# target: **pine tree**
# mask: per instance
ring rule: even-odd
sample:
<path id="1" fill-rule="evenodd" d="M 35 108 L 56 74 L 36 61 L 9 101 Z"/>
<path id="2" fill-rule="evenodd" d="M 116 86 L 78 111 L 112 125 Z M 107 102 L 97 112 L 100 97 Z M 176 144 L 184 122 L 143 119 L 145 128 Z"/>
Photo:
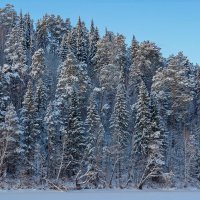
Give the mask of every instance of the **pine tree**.
<path id="1" fill-rule="evenodd" d="M 134 59 L 129 71 L 129 88 L 130 96 L 132 96 L 133 102 L 135 101 L 139 92 L 139 88 L 142 80 L 144 82 L 146 87 L 147 87 L 148 92 L 150 92 L 153 77 L 155 74 L 157 69 L 163 66 L 160 50 L 160 48 L 155 45 L 156 44 L 149 41 L 144 41 L 138 46 L 140 47 L 133 47 L 137 49 L 137 51 L 135 51 Z"/>
<path id="2" fill-rule="evenodd" d="M 184 183 L 186 175 L 186 166 L 187 164 L 185 159 L 182 159 L 186 156 L 187 146 L 184 144 L 191 133 L 189 126 L 190 121 L 188 113 L 188 106 L 190 105 L 193 98 L 193 87 L 194 79 L 188 59 L 180 52 L 175 56 L 170 56 L 167 63 L 167 67 L 159 69 L 153 79 L 152 90 L 152 94 L 156 100 L 160 109 L 161 115 L 164 122 L 165 129 L 169 132 L 167 139 L 167 157 L 166 164 L 169 170 L 171 170 L 176 174 L 175 177 L 180 180 Z"/>

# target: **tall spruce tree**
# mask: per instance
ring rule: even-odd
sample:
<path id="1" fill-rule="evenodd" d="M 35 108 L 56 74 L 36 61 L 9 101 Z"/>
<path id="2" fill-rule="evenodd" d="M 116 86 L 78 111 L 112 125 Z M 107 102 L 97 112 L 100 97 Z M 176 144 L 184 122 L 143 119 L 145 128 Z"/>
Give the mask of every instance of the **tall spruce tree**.
<path id="1" fill-rule="evenodd" d="M 88 72 L 90 76 L 90 77 L 94 79 L 94 71 L 95 69 L 94 70 L 95 63 L 94 59 L 93 59 L 97 51 L 97 44 L 99 40 L 99 36 L 98 29 L 94 27 L 94 24 L 92 19 L 91 23 L 89 35 L 89 41 L 88 58 Z"/>
<path id="2" fill-rule="evenodd" d="M 47 154 L 47 161 L 46 159 L 47 165 L 47 176 L 49 179 L 52 178 L 57 178 L 57 174 L 59 170 L 60 158 L 61 153 L 60 150 L 59 146 L 60 144 L 59 139 L 60 141 L 59 135 L 57 130 L 56 115 L 54 103 L 50 102 L 47 108 L 46 114 L 44 120 L 45 127 L 47 150 L 46 148 Z"/>
<path id="3" fill-rule="evenodd" d="M 23 157 L 25 165 L 24 164 L 24 169 L 23 169 L 25 174 L 31 177 L 34 173 L 34 161 L 36 146 L 36 137 L 37 137 L 34 124 L 35 124 L 35 118 L 36 120 L 35 111 L 36 108 L 35 108 L 33 92 L 33 86 L 31 81 L 29 81 L 26 93 L 24 97 L 23 106 L 21 112 L 21 119 L 23 131 L 22 142 L 22 146 L 24 154 Z"/>
<path id="4" fill-rule="evenodd" d="M 79 99 L 75 90 L 73 90 L 73 92 L 71 96 L 71 101 L 69 109 L 69 115 L 68 128 L 67 147 L 66 147 L 69 153 L 70 154 L 68 154 L 71 159 L 71 163 L 69 169 L 69 175 L 75 175 L 80 172 L 78 171 L 81 169 L 84 156 L 85 144 L 85 132 L 82 119 L 81 118 L 80 110 L 79 105 Z"/>
<path id="5" fill-rule="evenodd" d="M 136 185 L 140 184 L 140 181 L 142 176 L 145 171 L 146 163 L 147 159 L 146 158 L 148 154 L 148 147 L 150 138 L 151 130 L 151 125 L 150 116 L 151 118 L 150 111 L 150 100 L 148 92 L 143 82 L 140 84 L 138 99 L 135 105 L 136 118 L 133 136 L 133 145 L 132 149 L 133 165 L 133 173 L 134 181 Z"/>
<path id="6" fill-rule="evenodd" d="M 78 22 L 76 28 L 76 55 L 77 59 L 81 62 L 87 63 L 88 57 L 88 44 L 89 46 L 88 37 L 88 32 L 85 26 L 84 22 L 82 22 L 79 16 Z"/>
<path id="7" fill-rule="evenodd" d="M 150 101 L 148 92 L 143 82 L 142 81 L 140 88 L 139 97 L 138 95 L 138 100 L 135 106 L 136 112 L 136 118 L 134 134 L 134 143 L 133 150 L 135 154 L 140 155 L 146 155 L 147 153 L 148 148 L 149 136 L 151 132 L 150 111 Z"/>
<path id="8" fill-rule="evenodd" d="M 0 148 L 0 176 L 3 173 L 7 174 L 5 173 L 12 174 L 16 179 L 19 175 L 19 173 L 20 169 L 19 169 L 21 162 L 21 153 L 22 151 L 20 143 L 21 134 L 22 134 L 21 128 L 19 124 L 19 119 L 16 112 L 14 107 L 12 103 L 7 106 L 6 111 L 5 117 L 5 121 L 2 125 L 1 129 Z"/>
<path id="9" fill-rule="evenodd" d="M 119 182 L 119 186 L 122 187 L 122 177 L 124 174 L 125 170 L 127 166 L 124 164 L 126 160 L 126 156 L 125 156 L 128 152 L 127 150 L 129 145 L 130 137 L 128 130 L 128 124 L 129 114 L 127 109 L 126 100 L 126 96 L 125 87 L 123 83 L 120 83 L 117 88 L 117 93 L 115 99 L 115 104 L 113 112 L 111 118 L 111 122 L 110 129 L 112 136 L 112 141 L 113 149 L 111 154 L 113 154 L 113 169 L 112 171 L 116 173 L 116 178 Z"/>
<path id="10" fill-rule="evenodd" d="M 103 161 L 104 157 L 103 154 L 104 132 L 104 128 L 102 124 L 100 116 L 98 112 L 97 105 L 97 103 L 95 99 L 95 92 L 92 92 L 90 96 L 88 110 L 87 108 L 86 128 L 87 132 L 86 145 L 86 162 L 87 168 L 86 173 L 86 177 L 89 181 L 88 182 L 92 184 L 96 187 L 97 187 L 105 181 L 104 179 L 105 179 L 103 171 Z"/>
<path id="11" fill-rule="evenodd" d="M 30 74 L 33 80 L 35 81 L 39 79 L 39 78 L 43 78 L 43 74 L 45 73 L 46 69 L 46 67 L 44 57 L 44 53 L 43 49 L 38 49 L 40 50 L 37 50 L 34 54 L 32 58 L 31 72 Z"/>

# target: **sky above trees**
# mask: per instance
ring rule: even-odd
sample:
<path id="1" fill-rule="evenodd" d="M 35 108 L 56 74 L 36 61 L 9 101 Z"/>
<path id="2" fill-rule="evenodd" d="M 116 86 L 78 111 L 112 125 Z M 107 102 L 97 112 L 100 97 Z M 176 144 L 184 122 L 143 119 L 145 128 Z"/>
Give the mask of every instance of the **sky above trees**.
<path id="1" fill-rule="evenodd" d="M 170 54 L 175 54 L 179 51 L 183 51 L 193 63 L 200 63 L 200 59 L 199 55 L 200 49 L 200 28 L 199 24 L 200 14 L 199 10 L 200 6 L 200 1 L 196 0 L 166 0 L 168 1 L 152 0 L 94 0 L 47 0 L 38 1 L 32 0 L 27 1 L 17 0 L 0 0 L 0 7 L 2 7 L 9 3 L 14 5 L 17 11 L 30 12 L 31 16 L 36 20 L 41 17 L 46 13 L 59 14 L 64 18 L 69 16 L 74 26 L 79 16 L 86 22 L 88 27 L 92 18 L 93 18 L 95 23 L 99 28 L 102 35 L 106 27 L 110 30 L 124 34 L 126 37 L 127 43 L 130 43 L 133 33 L 139 41 L 146 40 L 151 40 L 157 43 L 162 49 L 162 53 L 166 57 Z"/>

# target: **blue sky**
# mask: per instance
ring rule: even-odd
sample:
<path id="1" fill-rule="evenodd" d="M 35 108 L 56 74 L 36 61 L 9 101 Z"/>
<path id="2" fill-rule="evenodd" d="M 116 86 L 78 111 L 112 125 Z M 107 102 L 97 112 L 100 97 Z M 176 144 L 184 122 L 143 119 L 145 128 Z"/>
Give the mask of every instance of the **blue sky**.
<path id="1" fill-rule="evenodd" d="M 163 55 L 166 57 L 171 54 L 175 54 L 179 51 L 183 51 L 186 56 L 194 63 L 200 63 L 200 0 L 0 0 L 0 7 L 4 6 L 7 3 L 13 4 L 17 11 L 29 12 L 35 21 L 46 13 L 60 15 L 64 18 L 70 18 L 73 25 L 75 25 L 79 15 L 85 21 L 87 26 L 89 27 L 91 18 L 99 28 L 101 35 L 102 35 L 106 27 L 110 30 L 116 33 L 123 33 L 125 36 L 129 45 L 132 37 L 133 33 L 139 41 L 148 40 L 154 41 L 162 50 Z"/>

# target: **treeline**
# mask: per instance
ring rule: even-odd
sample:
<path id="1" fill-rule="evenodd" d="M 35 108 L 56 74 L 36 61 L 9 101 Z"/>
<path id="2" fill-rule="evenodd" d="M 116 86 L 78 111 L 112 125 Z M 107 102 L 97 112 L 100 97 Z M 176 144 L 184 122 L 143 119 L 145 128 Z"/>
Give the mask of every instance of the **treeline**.
<path id="1" fill-rule="evenodd" d="M 137 187 L 141 189 L 143 185 L 151 187 L 175 187 L 200 186 L 200 69 L 198 65 L 193 65 L 182 52 L 167 58 L 162 57 L 160 50 L 155 43 L 148 41 L 138 42 L 134 36 L 131 45 L 127 46 L 123 35 L 106 30 L 102 38 L 92 20 L 89 31 L 80 17 L 76 26 L 72 26 L 69 19 L 64 20 L 60 16 L 46 15 L 35 24 L 29 14 L 17 14 L 12 5 L 8 5 L 0 9 L 0 167 L 1 184 L 8 181 L 20 182 L 19 187 L 28 184 L 40 184 L 56 186 L 60 183 L 68 185 L 73 184 L 76 188 L 131 187 Z"/>

